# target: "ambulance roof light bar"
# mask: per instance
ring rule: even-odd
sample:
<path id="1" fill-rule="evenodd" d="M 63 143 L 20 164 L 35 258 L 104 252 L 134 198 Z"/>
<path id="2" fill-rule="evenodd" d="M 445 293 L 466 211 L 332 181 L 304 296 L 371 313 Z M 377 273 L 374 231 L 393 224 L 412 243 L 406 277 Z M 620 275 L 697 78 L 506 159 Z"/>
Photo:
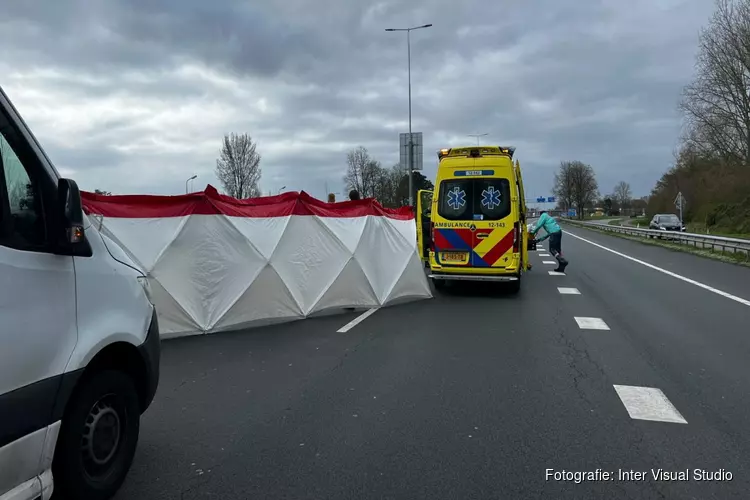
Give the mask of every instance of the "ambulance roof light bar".
<path id="1" fill-rule="evenodd" d="M 483 154 L 507 154 L 512 159 L 516 148 L 513 146 L 497 146 L 483 147 L 450 148 L 444 148 L 438 151 L 438 157 L 441 161 L 444 157 L 451 155 L 452 152 L 454 156 L 460 156 L 479 157 Z"/>

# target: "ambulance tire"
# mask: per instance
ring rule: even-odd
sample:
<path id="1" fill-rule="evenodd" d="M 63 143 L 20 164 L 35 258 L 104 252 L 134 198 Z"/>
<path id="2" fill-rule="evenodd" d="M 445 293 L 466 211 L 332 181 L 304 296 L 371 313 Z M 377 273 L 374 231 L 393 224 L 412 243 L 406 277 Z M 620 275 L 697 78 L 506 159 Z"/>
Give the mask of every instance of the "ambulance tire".
<path id="1" fill-rule="evenodd" d="M 509 284 L 508 288 L 510 293 L 515 294 L 519 293 L 521 288 L 521 276 L 519 275 L 517 280 L 516 280 L 509 282 Z"/>
<path id="2" fill-rule="evenodd" d="M 441 290 L 445 288 L 446 284 L 446 280 L 440 279 L 434 279 L 432 280 L 436 290 Z"/>

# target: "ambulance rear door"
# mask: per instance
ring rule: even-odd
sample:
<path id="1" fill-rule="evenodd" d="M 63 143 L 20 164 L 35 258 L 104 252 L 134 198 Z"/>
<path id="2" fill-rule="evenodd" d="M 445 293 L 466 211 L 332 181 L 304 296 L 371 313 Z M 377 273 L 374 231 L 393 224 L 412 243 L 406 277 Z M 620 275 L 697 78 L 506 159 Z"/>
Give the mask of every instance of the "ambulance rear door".
<path id="1" fill-rule="evenodd" d="M 431 212 L 433 192 L 428 190 L 419 190 L 417 194 L 417 200 L 415 218 L 417 229 L 417 245 L 420 258 L 425 262 L 429 257 L 429 250 L 432 244 L 431 237 Z"/>
<path id="2" fill-rule="evenodd" d="M 528 251 L 528 238 L 529 238 L 527 222 L 527 213 L 528 209 L 526 204 L 525 193 L 520 165 L 520 163 L 516 158 L 514 168 L 514 172 L 516 177 L 519 196 L 519 204 L 520 208 L 519 219 L 520 227 L 522 235 L 522 263 L 523 261 L 522 269 L 526 271 L 526 266 L 529 262 Z"/>
<path id="3" fill-rule="evenodd" d="M 471 227 L 473 238 L 472 244 L 473 248 L 471 266 L 478 268 L 504 268 L 511 264 L 514 249 L 515 227 L 516 218 L 512 203 L 514 187 L 511 179 L 499 177 L 480 177 L 472 179 L 472 186 L 473 222 Z"/>

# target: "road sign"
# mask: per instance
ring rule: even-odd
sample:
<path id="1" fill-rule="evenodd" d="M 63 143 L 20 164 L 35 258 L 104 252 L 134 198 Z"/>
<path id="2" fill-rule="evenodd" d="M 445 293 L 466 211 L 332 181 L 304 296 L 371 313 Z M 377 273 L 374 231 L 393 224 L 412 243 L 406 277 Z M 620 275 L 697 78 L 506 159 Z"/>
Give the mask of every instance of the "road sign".
<path id="1" fill-rule="evenodd" d="M 421 132 L 412 132 L 412 170 L 417 171 L 423 170 L 423 140 Z M 409 166 L 408 158 L 409 160 L 409 133 L 400 133 L 400 164 L 403 169 L 408 170 Z"/>
<path id="2" fill-rule="evenodd" d="M 572 208 L 571 207 L 568 211 L 568 216 L 571 217 L 576 217 L 577 213 L 576 209 Z"/>
<path id="3" fill-rule="evenodd" d="M 555 201 L 555 197 L 553 196 L 549 197 L 547 197 L 547 202 L 550 203 L 554 203 Z"/>
<path id="4" fill-rule="evenodd" d="M 680 191 L 675 199 L 674 203 L 676 207 L 684 207 L 686 204 L 686 200 L 681 192 Z"/>
<path id="5" fill-rule="evenodd" d="M 539 203 L 544 203 L 546 199 L 545 197 L 537 197 L 536 202 Z"/>

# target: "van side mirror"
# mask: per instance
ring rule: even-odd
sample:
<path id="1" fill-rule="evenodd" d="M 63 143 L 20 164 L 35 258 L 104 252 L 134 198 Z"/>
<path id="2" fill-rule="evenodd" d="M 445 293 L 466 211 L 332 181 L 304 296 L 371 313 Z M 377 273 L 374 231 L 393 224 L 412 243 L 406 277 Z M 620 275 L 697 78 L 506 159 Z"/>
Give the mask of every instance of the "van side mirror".
<path id="1" fill-rule="evenodd" d="M 58 240 L 61 253 L 74 256 L 92 256 L 92 251 L 84 233 L 83 211 L 80 191 L 75 181 L 63 178 L 58 181 L 58 202 L 57 211 L 59 215 Z"/>

